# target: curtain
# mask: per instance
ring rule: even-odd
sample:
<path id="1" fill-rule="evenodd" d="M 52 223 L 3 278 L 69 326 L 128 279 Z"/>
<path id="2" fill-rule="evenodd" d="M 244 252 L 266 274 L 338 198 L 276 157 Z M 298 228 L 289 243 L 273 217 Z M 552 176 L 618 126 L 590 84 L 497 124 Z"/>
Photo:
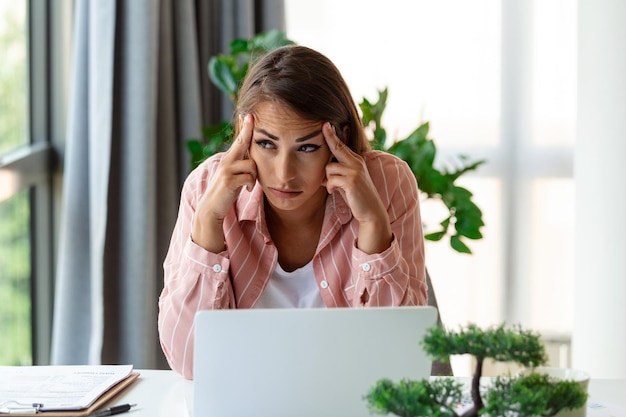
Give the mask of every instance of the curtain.
<path id="1" fill-rule="evenodd" d="M 162 266 L 177 213 L 181 186 L 189 170 L 189 160 L 184 144 L 187 139 L 200 136 L 201 127 L 230 117 L 232 111 L 209 82 L 206 67 L 209 56 L 225 51 L 233 37 L 246 37 L 270 28 L 283 29 L 282 1 L 174 0 L 76 0 L 74 15 L 72 73 L 64 168 L 64 182 L 57 262 L 51 360 L 53 364 L 131 363 L 137 368 L 167 368 L 159 345 L 157 329 L 158 298 L 163 284 Z"/>

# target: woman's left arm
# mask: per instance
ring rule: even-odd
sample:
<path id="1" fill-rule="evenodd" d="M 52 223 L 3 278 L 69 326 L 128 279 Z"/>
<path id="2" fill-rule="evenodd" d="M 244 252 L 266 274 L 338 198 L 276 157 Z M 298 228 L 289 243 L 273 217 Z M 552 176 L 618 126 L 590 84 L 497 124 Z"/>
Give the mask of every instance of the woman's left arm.
<path id="1" fill-rule="evenodd" d="M 425 276 L 424 245 L 419 204 L 417 183 L 413 174 L 406 163 L 393 155 L 382 152 L 372 152 L 364 156 L 355 154 L 341 142 L 330 125 L 326 123 L 322 129 L 328 145 L 337 161 L 328 164 L 326 170 L 328 192 L 339 191 L 350 208 L 354 217 L 359 222 L 359 230 L 352 257 L 352 268 L 356 283 L 356 295 L 352 297 L 354 306 L 426 305 L 427 301 L 427 289 Z"/>
<path id="2" fill-rule="evenodd" d="M 357 247 L 353 249 L 352 270 L 356 277 L 356 295 L 353 299 L 356 306 L 426 305 L 428 301 L 425 266 L 424 242 L 417 184 L 415 177 L 405 162 L 390 154 L 374 152 L 368 155 L 366 159 L 367 167 L 388 215 L 393 238 L 389 248 L 381 252 L 373 254 L 366 253 Z"/>

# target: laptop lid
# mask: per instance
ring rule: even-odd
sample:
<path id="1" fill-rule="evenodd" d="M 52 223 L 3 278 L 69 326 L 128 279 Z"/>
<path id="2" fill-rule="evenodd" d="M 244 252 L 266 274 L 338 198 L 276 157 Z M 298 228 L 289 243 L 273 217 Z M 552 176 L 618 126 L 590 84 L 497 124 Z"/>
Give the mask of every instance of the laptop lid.
<path id="1" fill-rule="evenodd" d="M 429 378 L 431 362 L 419 344 L 427 329 L 436 323 L 437 312 L 434 307 L 420 307 L 387 307 L 373 308 L 221 310 L 201 311 L 197 313 L 195 321 L 193 417 L 297 417 L 370 416 L 364 396 L 375 382 L 383 377 L 396 381 L 404 378 L 415 379 Z"/>

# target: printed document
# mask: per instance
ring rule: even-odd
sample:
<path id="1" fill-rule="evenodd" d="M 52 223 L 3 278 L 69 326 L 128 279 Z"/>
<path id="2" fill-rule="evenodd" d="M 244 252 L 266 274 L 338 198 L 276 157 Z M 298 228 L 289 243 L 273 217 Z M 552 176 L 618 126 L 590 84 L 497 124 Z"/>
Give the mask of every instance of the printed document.
<path id="1" fill-rule="evenodd" d="M 62 410 L 79 410 L 87 408 L 112 387 L 129 376 L 133 369 L 132 365 L 78 365 L 74 366 L 0 366 L 0 413 L 8 413 L 19 408 L 37 407 L 39 411 Z"/>

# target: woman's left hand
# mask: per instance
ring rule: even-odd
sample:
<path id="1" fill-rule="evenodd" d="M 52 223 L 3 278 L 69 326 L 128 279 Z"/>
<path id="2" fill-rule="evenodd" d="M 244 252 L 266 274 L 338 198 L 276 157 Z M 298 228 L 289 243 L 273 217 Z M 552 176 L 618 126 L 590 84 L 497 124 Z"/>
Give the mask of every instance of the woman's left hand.
<path id="1" fill-rule="evenodd" d="M 326 181 L 325 185 L 329 193 L 339 191 L 350 208 L 354 217 L 359 223 L 359 233 L 357 245 L 361 250 L 367 253 L 380 253 L 390 246 L 392 239 L 392 235 L 389 217 L 370 176 L 363 158 L 354 152 L 340 140 L 331 124 L 327 122 L 322 127 L 323 134 L 331 153 L 335 157 L 326 166 Z"/>

